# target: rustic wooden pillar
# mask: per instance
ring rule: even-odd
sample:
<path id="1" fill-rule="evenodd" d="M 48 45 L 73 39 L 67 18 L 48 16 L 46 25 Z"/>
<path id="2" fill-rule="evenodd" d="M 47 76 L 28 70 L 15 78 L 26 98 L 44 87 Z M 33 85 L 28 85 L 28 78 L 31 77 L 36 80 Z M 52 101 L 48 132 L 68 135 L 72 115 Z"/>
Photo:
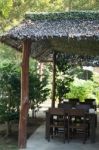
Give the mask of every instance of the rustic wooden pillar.
<path id="1" fill-rule="evenodd" d="M 52 108 L 56 107 L 55 106 L 55 102 L 56 88 L 55 78 L 56 76 L 56 53 L 54 51 L 53 56 L 53 77 L 52 90 Z"/>
<path id="2" fill-rule="evenodd" d="M 19 131 L 18 144 L 19 148 L 24 148 L 26 147 L 27 131 L 27 120 L 29 105 L 29 58 L 31 43 L 29 40 L 25 40 L 23 43 L 23 56 L 22 61 L 21 76 L 21 97 L 20 112 L 19 127 Z"/>

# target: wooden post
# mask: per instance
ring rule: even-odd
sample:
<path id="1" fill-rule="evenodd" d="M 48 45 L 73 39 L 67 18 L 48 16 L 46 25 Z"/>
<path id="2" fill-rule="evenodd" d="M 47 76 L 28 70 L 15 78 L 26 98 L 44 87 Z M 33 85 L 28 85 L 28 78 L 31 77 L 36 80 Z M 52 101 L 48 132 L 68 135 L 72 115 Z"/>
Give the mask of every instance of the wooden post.
<path id="1" fill-rule="evenodd" d="M 89 118 L 90 124 L 90 141 L 91 143 L 95 143 L 96 137 L 96 123 L 95 125 L 96 121 L 96 114 L 90 114 Z"/>
<path id="2" fill-rule="evenodd" d="M 56 107 L 55 106 L 55 102 L 56 88 L 55 78 L 56 76 L 56 53 L 54 51 L 53 58 L 53 77 L 52 90 L 52 108 Z"/>
<path id="3" fill-rule="evenodd" d="M 19 127 L 19 131 L 18 144 L 19 148 L 24 148 L 26 147 L 27 131 L 27 120 L 29 105 L 29 57 L 31 45 L 31 42 L 29 40 L 25 40 L 23 43 L 23 56 L 22 61 L 21 76 L 21 97 L 20 112 Z"/>

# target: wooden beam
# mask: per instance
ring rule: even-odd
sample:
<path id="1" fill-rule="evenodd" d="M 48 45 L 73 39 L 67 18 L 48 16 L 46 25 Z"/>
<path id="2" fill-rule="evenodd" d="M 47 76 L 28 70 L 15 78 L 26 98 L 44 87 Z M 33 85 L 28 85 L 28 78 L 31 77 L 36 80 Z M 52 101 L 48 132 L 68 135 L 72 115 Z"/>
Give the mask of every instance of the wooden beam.
<path id="1" fill-rule="evenodd" d="M 23 43 L 23 56 L 22 61 L 21 76 L 21 97 L 20 112 L 19 127 L 19 131 L 18 144 L 19 148 L 24 148 L 26 147 L 27 131 L 27 120 L 29 105 L 29 57 L 30 53 L 31 43 L 29 40 L 25 40 Z"/>
<path id="2" fill-rule="evenodd" d="M 55 106 L 55 101 L 56 89 L 56 85 L 55 81 L 56 75 L 56 53 L 54 51 L 53 56 L 53 77 L 52 90 L 52 108 L 56 107 Z"/>

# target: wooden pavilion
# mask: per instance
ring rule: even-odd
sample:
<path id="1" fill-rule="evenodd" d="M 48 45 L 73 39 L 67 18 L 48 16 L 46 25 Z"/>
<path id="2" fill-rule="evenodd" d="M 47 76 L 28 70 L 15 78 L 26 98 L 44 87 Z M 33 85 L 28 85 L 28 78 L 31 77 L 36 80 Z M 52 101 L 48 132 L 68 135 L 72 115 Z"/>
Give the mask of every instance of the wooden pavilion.
<path id="1" fill-rule="evenodd" d="M 80 61 L 85 62 L 82 60 L 87 60 L 88 64 L 90 61 L 90 65 L 95 65 L 99 66 L 99 12 L 81 12 L 73 11 L 75 12 L 55 13 L 38 13 L 40 14 L 33 13 L 29 13 L 25 15 L 25 20 L 22 21 L 18 26 L 13 28 L 5 34 L 1 35 L 0 40 L 2 42 L 6 44 L 11 46 L 20 51 L 23 49 L 22 69 L 21 78 L 21 101 L 19 127 L 19 148 L 25 148 L 26 146 L 26 140 L 27 134 L 26 130 L 27 126 L 27 117 L 29 106 L 29 87 L 28 89 L 29 81 L 29 74 L 28 76 L 29 68 L 29 57 L 30 55 L 34 58 L 42 62 L 49 62 L 49 61 L 53 62 L 53 90 L 52 107 L 56 106 L 55 105 L 55 66 L 56 58 L 57 58 L 63 55 L 59 52 L 65 53 L 64 55 L 68 61 L 73 60 L 74 60 L 72 56 L 76 55 L 75 59 L 81 58 L 80 59 Z M 56 52 L 58 52 L 58 54 L 56 57 Z"/>

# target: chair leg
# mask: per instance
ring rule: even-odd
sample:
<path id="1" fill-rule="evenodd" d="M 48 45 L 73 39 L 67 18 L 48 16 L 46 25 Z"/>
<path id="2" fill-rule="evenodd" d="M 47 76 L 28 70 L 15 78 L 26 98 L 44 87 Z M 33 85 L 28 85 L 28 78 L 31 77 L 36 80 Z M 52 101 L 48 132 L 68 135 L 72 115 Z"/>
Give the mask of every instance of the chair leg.
<path id="1" fill-rule="evenodd" d="M 64 143 L 65 145 L 66 134 L 66 130 L 64 126 Z"/>
<path id="2" fill-rule="evenodd" d="M 50 129 L 50 133 L 52 140 L 53 138 L 53 127 L 51 127 Z"/>
<path id="3" fill-rule="evenodd" d="M 84 134 L 83 144 L 85 144 L 87 139 L 87 131 L 85 129 Z"/>
<path id="4" fill-rule="evenodd" d="M 68 138 L 67 136 L 68 140 L 68 144 L 69 143 L 70 133 L 69 127 L 68 129 L 68 136 L 67 134 Z"/>
<path id="5" fill-rule="evenodd" d="M 47 138 L 49 143 L 50 139 L 50 128 L 48 131 L 48 137 Z"/>
<path id="6" fill-rule="evenodd" d="M 55 127 L 54 132 L 55 135 L 59 134 L 58 133 L 58 129 L 59 128 Z"/>

